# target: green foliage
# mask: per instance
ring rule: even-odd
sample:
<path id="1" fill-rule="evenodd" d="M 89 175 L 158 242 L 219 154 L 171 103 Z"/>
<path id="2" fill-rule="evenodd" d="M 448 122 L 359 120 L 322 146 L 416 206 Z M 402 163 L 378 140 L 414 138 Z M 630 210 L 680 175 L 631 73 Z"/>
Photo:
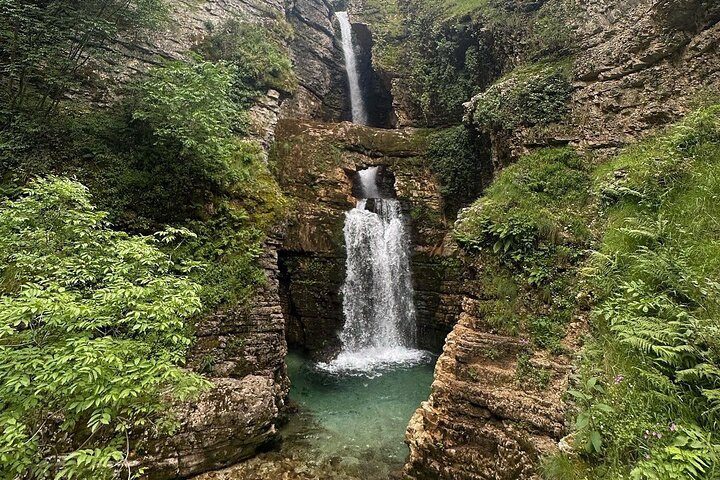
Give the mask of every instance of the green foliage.
<path id="1" fill-rule="evenodd" d="M 151 71 L 149 78 L 140 85 L 139 102 L 133 114 L 134 120 L 143 120 L 148 124 L 159 141 L 178 142 L 182 147 L 179 153 L 186 156 L 216 159 L 226 163 L 231 156 L 234 146 L 231 141 L 233 124 L 236 120 L 237 111 L 230 98 L 233 73 L 232 67 L 222 63 L 205 62 L 194 65 L 190 65 L 183 62 L 174 62 Z M 217 168 L 205 168 L 212 171 Z"/>
<path id="2" fill-rule="evenodd" d="M 269 89 L 274 89 L 288 94 L 296 91 L 297 83 L 286 48 L 279 42 L 289 34 L 275 33 L 261 26 L 242 22 L 237 19 L 230 19 L 222 25 L 200 45 L 199 51 L 209 60 L 230 62 L 235 68 L 232 94 L 232 98 L 239 106 L 246 108 L 252 105 L 259 95 L 264 94 Z"/>
<path id="3" fill-rule="evenodd" d="M 251 101 L 265 88 L 292 89 L 288 58 L 255 27 L 243 27 L 234 33 L 251 42 L 226 62 L 175 62 L 155 68 L 129 88 L 121 101 L 101 109 L 77 99 L 87 95 L 87 82 L 112 62 L 107 45 L 158 22 L 164 11 L 159 0 L 83 2 L 50 1 L 42 4 L 0 1 L 0 163 L 0 190 L 9 200 L 0 207 L 0 401 L 0 478 L 111 478 L 121 468 L 124 476 L 143 476 L 141 471 L 128 472 L 127 443 L 130 434 L 168 435 L 177 424 L 167 412 L 168 403 L 199 393 L 208 383 L 181 368 L 192 337 L 186 320 L 222 306 L 238 307 L 266 280 L 258 259 L 267 233 L 286 209 L 285 202 L 267 166 L 261 145 L 242 138 Z M 52 174 L 81 179 L 94 193 L 94 201 L 109 213 L 94 211 L 85 188 Z M 136 237 L 111 229 L 106 219 L 125 231 L 146 233 Z"/>
<path id="4" fill-rule="evenodd" d="M 463 112 L 463 103 L 484 89 L 512 66 L 564 58 L 572 54 L 575 42 L 568 18 L 572 18 L 575 4 L 574 0 L 553 0 L 546 2 L 536 11 L 513 8 L 514 4 L 497 0 L 422 0 L 418 1 L 396 0 L 385 2 L 370 0 L 364 4 L 362 14 L 371 26 L 376 40 L 373 50 L 375 66 L 397 77 L 402 83 L 403 98 L 416 118 L 423 119 L 427 125 L 444 125 L 457 123 Z M 544 100 L 536 97 L 551 97 L 557 93 L 547 86 L 545 90 L 529 92 L 528 102 Z M 558 82 L 555 89 L 560 90 L 565 87 Z"/>
<path id="5" fill-rule="evenodd" d="M 560 255 L 564 253 L 562 246 L 583 246 L 590 234 L 577 219 L 588 202 L 589 176 L 582 166 L 580 157 L 569 149 L 545 149 L 524 157 L 515 164 L 505 169 L 488 189 L 483 197 L 460 215 L 454 234 L 458 242 L 467 250 L 485 250 L 498 256 L 506 264 L 527 269 L 531 267 L 528 263 L 536 253 L 552 250 Z M 545 283 L 539 275 L 532 283 Z"/>
<path id="6" fill-rule="evenodd" d="M 543 478 L 547 478 L 569 480 L 592 480 L 588 473 L 588 469 L 582 461 L 569 454 L 563 453 L 559 453 L 554 455 L 543 458 L 541 466 L 541 470 Z"/>
<path id="7" fill-rule="evenodd" d="M 540 315 L 529 318 L 528 321 L 530 334 L 537 346 L 544 348 L 554 353 L 559 354 L 564 352 L 564 349 L 560 343 L 565 336 L 565 326 L 569 321 L 569 313 L 567 309 L 562 309 L 553 316 L 549 315 Z"/>
<path id="8" fill-rule="evenodd" d="M 171 182 L 184 181 L 189 184 L 195 183 L 213 192 L 224 193 L 232 189 L 246 175 L 248 163 L 252 163 L 256 152 L 248 149 L 247 144 L 237 140 L 234 134 L 240 112 L 231 99 L 235 71 L 233 67 L 224 63 L 203 62 L 195 65 L 177 62 L 150 71 L 150 77 L 140 85 L 138 98 L 131 118 L 143 121 L 155 141 L 154 146 L 161 154 L 172 155 L 174 173 Z M 163 158 L 158 158 L 160 164 L 166 163 Z M 183 179 L 183 174 L 192 178 Z"/>
<path id="9" fill-rule="evenodd" d="M 657 448 L 653 455 L 641 461 L 631 472 L 631 478 L 641 480 L 662 480 L 672 478 L 716 478 L 720 472 L 718 465 L 720 461 L 720 444 L 707 433 L 695 426 L 689 427 L 680 427 L 679 432 L 669 444 L 661 448 Z"/>
<path id="10" fill-rule="evenodd" d="M 491 175 L 492 166 L 491 161 L 484 153 L 479 139 L 473 137 L 471 133 L 464 127 L 458 126 L 435 133 L 430 138 L 430 143 L 426 157 L 429 161 L 432 169 L 440 179 L 442 193 L 448 211 L 453 215 L 461 208 L 477 198 Z"/>
<path id="11" fill-rule="evenodd" d="M 716 203 L 720 190 L 720 107 L 714 106 L 701 110 L 664 134 L 625 151 L 611 163 L 598 169 L 595 188 L 607 211 L 607 231 L 602 245 L 585 272 L 598 300 L 593 312 L 594 342 L 587 347 L 580 383 L 591 377 L 600 379 L 609 387 L 579 403 L 578 434 L 588 435 L 582 418 L 592 417 L 604 443 L 603 449 L 588 454 L 586 459 L 596 478 L 663 479 L 667 478 L 714 479 L 720 474 L 718 432 L 720 405 L 720 349 L 717 338 L 720 303 L 720 243 L 720 225 Z M 601 404 L 613 409 L 611 413 L 596 412 Z"/>
<path id="12" fill-rule="evenodd" d="M 437 23 L 437 13 L 425 5 L 408 2 L 401 4 L 401 10 L 407 30 L 407 37 L 403 40 L 397 63 L 402 69 L 402 88 L 407 99 L 411 100 L 415 116 L 424 120 L 427 125 L 455 124 L 462 117 L 463 105 L 486 81 L 487 72 L 480 68 L 483 45 L 466 41 L 472 36 L 469 25 L 459 24 L 445 25 Z"/>
<path id="13" fill-rule="evenodd" d="M 549 370 L 534 365 L 531 360 L 532 357 L 528 354 L 520 354 L 517 358 L 516 377 L 517 383 L 524 388 L 528 388 L 529 387 L 536 390 L 542 390 L 547 388 L 551 379 L 551 374 Z"/>
<path id="14" fill-rule="evenodd" d="M 398 0 L 366 0 L 363 4 L 362 17 L 372 29 L 373 35 L 373 45 L 372 60 L 376 69 L 387 72 L 397 71 L 400 67 L 399 62 L 402 49 L 401 43 L 405 32 L 404 20 L 400 12 Z"/>
<path id="15" fill-rule="evenodd" d="M 453 233 L 460 246 L 468 252 L 479 254 L 488 271 L 484 290 L 490 298 L 482 303 L 482 310 L 488 322 L 495 328 L 507 334 L 527 333 L 536 346 L 558 354 L 564 351 L 560 341 L 576 307 L 575 292 L 577 270 L 592 237 L 588 224 L 591 207 L 589 203 L 590 176 L 582 164 L 582 159 L 570 149 L 544 149 L 529 155 L 502 171 L 480 199 L 460 214 Z"/>
<path id="16" fill-rule="evenodd" d="M 92 77 L 95 64 L 110 58 L 112 49 L 106 48 L 128 33 L 154 27 L 163 19 L 168 11 L 164 0 L 85 0 L 81 2 L 66 0 L 54 0 L 43 2 L 35 2 L 24 0 L 1 0 L 0 5 L 0 103 L 0 115 L 7 115 L 18 110 L 34 112 L 46 115 L 53 111 L 66 93 L 78 87 Z M 0 116 L 0 121 L 8 121 Z"/>
<path id="17" fill-rule="evenodd" d="M 572 88 L 570 67 L 566 61 L 558 64 L 544 64 L 521 68 L 514 71 L 508 76 L 500 80 L 480 95 L 474 98 L 471 116 L 473 123 L 482 130 L 496 130 L 500 129 L 511 130 L 523 126 L 545 125 L 560 121 L 566 116 Z"/>
<path id="18" fill-rule="evenodd" d="M 84 186 L 70 181 L 53 178 L 35 181 L 15 200 L 6 200 L 0 208 L 0 460 L 3 478 L 22 477 L 45 478 L 57 469 L 57 478 L 111 478 L 114 469 L 127 469 L 125 443 L 131 430 L 151 427 L 158 433 L 167 433 L 174 425 L 165 414 L 168 400 L 192 397 L 207 387 L 207 382 L 180 369 L 190 341 L 185 321 L 200 310 L 199 286 L 177 272 L 184 269 L 156 247 L 153 237 L 135 237 L 109 229 L 105 213 L 94 210 Z"/>

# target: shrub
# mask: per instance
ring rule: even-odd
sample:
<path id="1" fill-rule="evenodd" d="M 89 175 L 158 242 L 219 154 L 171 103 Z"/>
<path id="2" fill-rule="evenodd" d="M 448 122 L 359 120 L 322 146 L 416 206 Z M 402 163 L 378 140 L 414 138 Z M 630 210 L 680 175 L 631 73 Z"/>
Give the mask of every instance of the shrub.
<path id="1" fill-rule="evenodd" d="M 133 119 L 146 121 L 158 141 L 180 145 L 179 154 L 187 158 L 197 158 L 205 161 L 201 168 L 219 184 L 229 170 L 228 164 L 236 148 L 232 141 L 233 127 L 238 118 L 238 111 L 230 99 L 231 88 L 234 69 L 228 64 L 204 62 L 193 66 L 179 61 L 150 71 L 150 77 L 140 84 L 139 100 L 133 114 Z"/>
<path id="2" fill-rule="evenodd" d="M 470 250 L 483 250 L 497 254 L 506 264 L 520 265 L 530 258 L 540 249 L 555 249 L 562 245 L 583 245 L 590 233 L 577 222 L 573 221 L 587 204 L 589 183 L 589 177 L 582 167 L 580 158 L 571 149 L 545 149 L 522 158 L 518 163 L 505 169 L 487 190 L 484 196 L 469 208 L 461 213 L 453 235 L 463 247 Z"/>
<path id="3" fill-rule="evenodd" d="M 242 22 L 237 19 L 230 19 L 223 24 L 200 45 L 199 50 L 208 59 L 215 62 L 222 61 L 234 65 L 234 78 L 231 98 L 242 108 L 249 108 L 257 98 L 269 89 L 275 89 L 288 95 L 297 89 L 297 81 L 287 51 L 278 38 L 263 26 Z"/>
<path id="4" fill-rule="evenodd" d="M 524 126 L 545 125 L 562 120 L 567 113 L 572 88 L 570 67 L 567 62 L 552 64 L 543 64 L 520 68 L 497 82 L 487 90 L 473 99 L 470 116 L 473 124 L 482 130 L 511 130 Z"/>
<path id="5" fill-rule="evenodd" d="M 18 199 L 0 205 L 0 471 L 2 478 L 23 477 L 46 478 L 58 470 L 56 478 L 112 478 L 114 469 L 128 469 L 126 439 L 131 431 L 154 425 L 158 433 L 167 433 L 174 427 L 166 412 L 169 400 L 193 396 L 209 386 L 206 382 L 180 368 L 191 342 L 185 322 L 200 310 L 199 286 L 176 272 L 178 265 L 154 245 L 153 238 L 131 236 L 110 230 L 103 212 L 94 211 L 84 186 L 70 181 L 53 178 L 34 182 Z"/>
<path id="6" fill-rule="evenodd" d="M 716 478 L 720 470 L 718 432 L 720 405 L 720 345 L 716 342 L 720 309 L 720 247 L 717 241 L 720 231 L 716 200 L 720 194 L 720 106 L 704 108 L 664 134 L 626 150 L 608 165 L 598 168 L 595 187 L 606 208 L 607 226 L 603 243 L 585 272 L 598 300 L 593 312 L 594 341 L 587 347 L 579 384 L 585 385 L 592 376 L 609 387 L 590 395 L 585 388 L 581 393 L 576 434 L 587 439 L 590 431 L 602 441 L 603 447 L 585 454 L 586 465 L 594 472 L 593 478 L 617 478 L 620 474 L 636 479 L 688 478 L 699 479 Z M 579 419 L 590 416 L 597 420 L 593 427 Z M 607 412 L 595 413 L 600 405 L 607 405 Z"/>
<path id="7" fill-rule="evenodd" d="M 446 209 L 450 214 L 455 215 L 459 209 L 476 199 L 479 195 L 492 174 L 492 163 L 479 139 L 474 137 L 466 128 L 459 126 L 438 132 L 431 136 L 427 157 L 434 172 L 438 175 L 441 185 L 441 193 L 445 201 Z"/>

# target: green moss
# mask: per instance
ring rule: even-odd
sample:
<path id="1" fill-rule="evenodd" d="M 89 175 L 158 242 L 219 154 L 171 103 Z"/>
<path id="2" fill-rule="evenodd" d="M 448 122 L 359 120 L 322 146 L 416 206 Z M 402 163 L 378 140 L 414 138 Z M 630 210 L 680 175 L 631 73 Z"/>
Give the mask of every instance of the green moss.
<path id="1" fill-rule="evenodd" d="M 485 147 L 480 139 L 475 137 L 465 127 L 459 126 L 436 132 L 430 138 L 430 144 L 427 154 L 427 158 L 433 171 L 439 178 L 441 186 L 441 193 L 445 202 L 446 212 L 454 216 L 458 210 L 477 198 L 492 175 L 492 162 Z"/>
<path id="2" fill-rule="evenodd" d="M 522 126 L 541 126 L 560 121 L 566 116 L 572 88 L 570 65 L 566 60 L 560 63 L 531 65 L 519 68 L 497 82 L 491 87 L 473 100 L 472 121 L 480 130 L 512 130 Z"/>
<path id="3" fill-rule="evenodd" d="M 522 354 L 517 357 L 516 378 L 517 384 L 523 388 L 528 388 L 536 390 L 543 390 L 547 388 L 551 379 L 551 372 L 548 370 L 534 365 L 531 361 L 532 357 L 528 354 Z"/>
<path id="4" fill-rule="evenodd" d="M 544 149 L 529 155 L 502 171 L 480 199 L 461 213 L 453 234 L 460 246 L 469 253 L 478 255 L 485 267 L 481 280 L 486 298 L 481 303 L 483 317 L 493 327 L 504 334 L 527 335 L 537 347 L 547 349 L 556 354 L 564 353 L 560 343 L 574 310 L 578 268 L 593 236 L 588 226 L 592 210 L 589 191 L 591 179 L 581 157 L 570 149 Z"/>
<path id="5" fill-rule="evenodd" d="M 258 25 L 243 22 L 237 18 L 231 18 L 210 34 L 198 47 L 198 51 L 207 58 L 215 62 L 222 61 L 228 62 L 235 67 L 235 77 L 232 94 L 235 101 L 243 108 L 247 108 L 261 95 L 272 89 L 289 94 L 297 90 L 297 82 L 287 48 L 282 44 L 289 39 L 292 34 L 289 26 L 283 21 L 274 22 L 275 27 L 271 29 Z"/>

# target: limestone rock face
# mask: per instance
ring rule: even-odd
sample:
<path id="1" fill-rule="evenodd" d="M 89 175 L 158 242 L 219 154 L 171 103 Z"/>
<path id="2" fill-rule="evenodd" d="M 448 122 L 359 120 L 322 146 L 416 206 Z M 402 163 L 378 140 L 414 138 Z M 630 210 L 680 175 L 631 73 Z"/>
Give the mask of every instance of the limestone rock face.
<path id="1" fill-rule="evenodd" d="M 353 181 L 358 171 L 370 166 L 384 166 L 395 178 L 394 190 L 408 218 L 414 250 L 412 264 L 419 321 L 420 345 L 440 351 L 445 336 L 452 327 L 454 310 L 459 311 L 458 298 L 452 293 L 457 279 L 444 263 L 443 241 L 448 227 L 444 217 L 438 181 L 424 156 L 427 146 L 427 132 L 412 129 L 396 130 L 377 129 L 348 123 L 326 124 L 281 119 L 277 132 L 279 141 L 273 159 L 278 168 L 281 187 L 292 199 L 295 207 L 280 255 L 289 343 L 303 347 L 321 357 L 329 356 L 340 347 L 338 335 L 343 325 L 341 290 L 345 274 L 345 261 L 343 229 L 345 213 L 354 207 L 357 201 L 353 194 Z"/>
<path id="2" fill-rule="evenodd" d="M 437 363 L 431 396 L 416 412 L 409 424 L 406 436 L 411 453 L 405 468 L 406 477 L 420 480 L 441 479 L 466 480 L 521 480 L 538 478 L 536 468 L 539 456 L 556 450 L 556 444 L 565 432 L 563 394 L 567 388 L 570 359 L 565 357 L 553 358 L 537 352 L 528 361 L 532 368 L 543 369 L 549 376 L 547 385 L 536 387 L 524 383 L 518 375 L 519 357 L 531 354 L 526 340 L 499 335 L 485 322 L 478 306 L 482 296 L 481 286 L 468 276 L 458 292 L 462 297 L 458 323 L 448 337 L 442 354 Z"/>
<path id="3" fill-rule="evenodd" d="M 710 0 L 641 0 L 630 2 L 615 0 L 585 1 L 577 2 L 578 10 L 574 25 L 578 38 L 577 54 L 573 66 L 573 89 L 566 118 L 559 122 L 544 126 L 521 125 L 513 130 L 492 130 L 494 152 L 500 165 L 526 154 L 529 149 L 546 146 L 569 145 L 583 149 L 599 150 L 601 154 L 608 154 L 677 120 L 689 112 L 700 96 L 717 92 L 720 79 L 720 5 Z M 473 114 L 477 101 L 483 97 L 482 92 L 467 105 L 467 123 L 477 126 Z"/>
<path id="4" fill-rule="evenodd" d="M 693 97 L 710 88 L 717 88 L 720 81 L 720 4 L 711 0 L 674 0 L 626 2 L 604 0 L 583 2 L 584 16 L 580 29 L 581 39 L 581 53 L 575 65 L 576 90 L 573 96 L 571 119 L 568 126 L 573 130 L 573 142 L 583 147 L 596 148 L 626 144 L 680 118 L 692 108 Z"/>
<path id="5" fill-rule="evenodd" d="M 468 124 L 491 134 L 495 164 L 504 165 L 533 149 L 548 146 L 568 145 L 605 155 L 658 130 L 684 115 L 692 108 L 694 99 L 706 92 L 717 91 L 720 81 L 720 6 L 716 1 L 690 0 L 638 0 L 630 2 L 618 0 L 585 0 L 577 2 L 579 10 L 575 19 L 580 44 L 573 68 L 572 86 L 567 115 L 555 124 L 537 126 L 522 124 L 507 130 L 498 128 L 489 132 L 472 116 L 482 93 L 468 104 Z M 536 354 L 528 359 L 533 368 L 541 368 L 549 374 L 548 387 L 537 391 L 518 381 L 518 354 L 528 354 L 521 340 L 499 336 L 485 323 L 478 302 L 482 297 L 482 289 L 468 276 L 457 291 L 462 297 L 459 321 L 450 335 L 437 365 L 431 396 L 417 411 L 408 428 L 407 439 L 411 452 L 405 475 L 413 479 L 494 480 L 536 479 L 538 458 L 545 453 L 555 451 L 566 430 L 561 394 L 567 390 L 571 359 Z M 583 321 L 569 327 L 581 331 Z"/>
<path id="6" fill-rule="evenodd" d="M 295 37 L 290 44 L 294 66 L 299 82 L 299 89 L 294 98 L 288 100 L 283 107 L 283 117 L 290 118 L 315 119 L 327 121 L 339 121 L 350 116 L 344 62 L 334 22 L 334 10 L 327 0 L 293 0 L 288 3 L 287 10 L 288 18 L 293 28 Z"/>
<path id="7" fill-rule="evenodd" d="M 239 380 L 226 378 L 215 380 L 215 387 L 198 401 L 180 406 L 176 413 L 183 420 L 179 433 L 163 442 L 151 442 L 143 453 L 145 461 L 151 465 L 147 478 L 154 479 L 182 478 L 208 470 L 209 465 L 216 469 L 229 465 L 254 455 L 258 447 L 270 441 L 276 436 L 276 418 L 279 412 L 274 393 L 273 380 L 269 377 L 249 375 Z"/>

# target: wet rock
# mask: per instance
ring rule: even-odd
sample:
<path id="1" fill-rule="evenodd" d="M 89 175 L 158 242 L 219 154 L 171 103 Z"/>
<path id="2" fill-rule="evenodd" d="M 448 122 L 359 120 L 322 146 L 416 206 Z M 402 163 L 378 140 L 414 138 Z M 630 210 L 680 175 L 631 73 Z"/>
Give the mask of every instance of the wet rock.
<path id="1" fill-rule="evenodd" d="M 150 467 L 145 478 L 153 479 L 183 478 L 214 468 L 227 466 L 253 456 L 261 446 L 273 440 L 276 434 L 276 418 L 282 405 L 278 405 L 274 380 L 266 377 L 250 375 L 239 380 L 231 379 L 217 379 L 211 391 L 203 395 L 199 401 L 180 405 L 174 411 L 181 420 L 181 425 L 177 434 L 165 440 L 146 439 L 136 446 L 136 455 L 141 456 L 140 464 Z"/>
<path id="2" fill-rule="evenodd" d="M 441 267 L 443 255 L 442 245 L 448 229 L 444 216 L 438 180 L 430 169 L 424 156 L 427 148 L 427 135 L 421 131 L 410 129 L 392 131 L 343 123 L 332 124 L 282 119 L 276 134 L 283 139 L 272 160 L 278 165 L 280 183 L 295 205 L 281 253 L 284 283 L 288 298 L 284 306 L 288 327 L 287 335 L 291 344 L 307 349 L 317 358 L 327 359 L 340 347 L 338 335 L 343 325 L 341 289 L 345 274 L 345 261 L 343 229 L 346 213 L 357 203 L 358 189 L 354 184 L 358 171 L 371 166 L 381 166 L 378 176 L 387 194 L 392 193 L 401 201 L 411 228 L 414 247 L 413 269 L 419 320 L 420 346 L 438 351 L 454 322 L 446 317 L 455 307 L 445 307 L 457 299 L 442 286 L 446 275 Z M 435 275 L 425 274 L 435 267 Z"/>

